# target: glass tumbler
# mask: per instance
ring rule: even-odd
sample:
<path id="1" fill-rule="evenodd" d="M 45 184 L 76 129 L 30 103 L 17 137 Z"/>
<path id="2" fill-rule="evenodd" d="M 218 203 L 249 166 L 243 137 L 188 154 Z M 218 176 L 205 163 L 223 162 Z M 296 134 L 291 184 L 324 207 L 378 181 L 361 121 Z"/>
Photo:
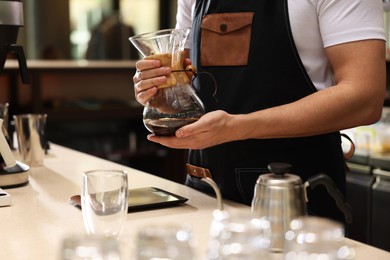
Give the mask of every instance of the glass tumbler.
<path id="1" fill-rule="evenodd" d="M 344 229 L 341 223 L 325 218 L 310 216 L 303 216 L 291 221 L 289 230 L 285 234 L 284 252 L 286 260 L 320 260 L 324 259 L 328 260 L 349 259 L 353 259 L 355 255 L 353 248 L 347 245 L 344 238 Z"/>
<path id="2" fill-rule="evenodd" d="M 137 260 L 155 260 L 159 259 L 182 260 L 195 260 L 194 249 L 195 243 L 190 226 L 186 225 L 170 224 L 164 224 L 158 225 L 156 224 L 145 227 L 138 232 L 136 245 L 137 247 Z"/>
<path id="3" fill-rule="evenodd" d="M 99 236 L 85 236 L 71 235 L 64 238 L 62 242 L 60 259 L 63 260 L 121 260 L 121 255 L 119 241 L 115 239 Z"/>
<path id="4" fill-rule="evenodd" d="M 216 210 L 212 213 L 214 217 L 210 229 L 210 237 L 209 246 L 207 254 L 207 259 L 230 260 L 247 260 L 270 259 L 271 231 L 271 226 L 269 221 L 265 217 L 259 218 L 249 211 L 245 211 L 229 212 L 221 210 Z"/>
<path id="5" fill-rule="evenodd" d="M 90 171 L 84 172 L 82 178 L 82 191 L 81 195 L 82 213 L 84 224 L 87 234 L 111 237 L 119 239 L 121 233 L 125 223 L 128 209 L 128 183 L 127 174 L 125 171 L 117 170 L 94 170 Z"/>

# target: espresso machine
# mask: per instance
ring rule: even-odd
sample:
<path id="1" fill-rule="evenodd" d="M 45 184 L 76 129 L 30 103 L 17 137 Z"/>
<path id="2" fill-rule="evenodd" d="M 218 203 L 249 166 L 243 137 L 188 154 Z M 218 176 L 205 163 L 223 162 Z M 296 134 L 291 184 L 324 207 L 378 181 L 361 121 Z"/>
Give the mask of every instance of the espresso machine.
<path id="1" fill-rule="evenodd" d="M 16 44 L 20 27 L 24 26 L 23 17 L 23 3 L 19 0 L 0 0 L 0 74 L 3 72 L 6 60 L 9 54 L 11 54 L 18 59 L 20 73 L 23 84 L 29 84 L 29 80 L 26 60 L 22 46 Z M 27 171 L 29 170 L 29 166 L 15 160 L 9 144 L 4 136 L 3 132 L 1 130 L 1 126 L 3 123 L 3 119 L 0 119 L 0 184 L 0 188 L 5 188 L 19 186 L 28 183 L 28 176 Z"/>
<path id="2" fill-rule="evenodd" d="M 11 53 L 18 59 L 19 65 L 22 81 L 25 84 L 29 84 L 29 80 L 28 73 L 25 55 L 22 46 L 16 45 L 19 29 L 24 25 L 23 18 L 23 3 L 18 0 L 0 0 L 0 74 L 3 70 L 7 56 Z"/>

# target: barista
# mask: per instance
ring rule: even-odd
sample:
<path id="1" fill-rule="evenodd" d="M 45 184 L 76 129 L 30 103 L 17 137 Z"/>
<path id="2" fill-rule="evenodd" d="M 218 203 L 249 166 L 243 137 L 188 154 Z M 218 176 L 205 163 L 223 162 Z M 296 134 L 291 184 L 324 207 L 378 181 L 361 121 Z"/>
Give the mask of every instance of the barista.
<path id="1" fill-rule="evenodd" d="M 198 179 L 204 175 L 210 175 L 219 186 L 224 198 L 249 205 L 252 200 L 255 182 L 260 174 L 268 172 L 267 165 L 272 162 L 284 162 L 292 164 L 291 173 L 298 174 L 304 182 L 311 176 L 323 172 L 331 177 L 340 191 L 344 192 L 346 169 L 339 130 L 376 122 L 380 118 L 385 91 L 385 37 L 383 27 L 382 1 L 378 0 L 346 0 L 342 1 L 326 0 L 284 0 L 280 1 L 266 0 L 190 1 L 178 0 L 177 28 L 192 26 L 192 36 L 190 48 L 190 60 L 200 73 L 207 72 L 213 75 L 217 84 L 217 95 L 213 98 L 214 84 L 208 77 L 195 77 L 194 86 L 204 104 L 207 113 L 195 123 L 180 128 L 173 137 L 148 136 L 149 140 L 172 148 L 190 149 L 188 172 L 186 184 L 202 191 L 211 192 L 209 186 Z M 133 77 L 136 99 L 143 104 L 157 92 L 156 86 L 165 82 L 170 68 L 160 66 L 160 61 L 140 60 L 136 66 L 138 71 Z M 344 217 L 326 191 L 319 187 L 312 192 L 308 206 L 309 213 L 342 221 Z"/>

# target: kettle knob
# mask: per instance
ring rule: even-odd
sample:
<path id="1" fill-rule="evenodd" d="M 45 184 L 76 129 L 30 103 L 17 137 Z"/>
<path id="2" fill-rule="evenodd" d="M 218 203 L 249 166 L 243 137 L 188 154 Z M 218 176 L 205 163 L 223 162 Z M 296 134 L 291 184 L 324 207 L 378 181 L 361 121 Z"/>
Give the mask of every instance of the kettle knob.
<path id="1" fill-rule="evenodd" d="M 271 163 L 269 164 L 268 165 L 268 169 L 273 173 L 279 177 L 283 177 L 283 175 L 289 172 L 292 166 L 291 164 L 285 163 Z"/>

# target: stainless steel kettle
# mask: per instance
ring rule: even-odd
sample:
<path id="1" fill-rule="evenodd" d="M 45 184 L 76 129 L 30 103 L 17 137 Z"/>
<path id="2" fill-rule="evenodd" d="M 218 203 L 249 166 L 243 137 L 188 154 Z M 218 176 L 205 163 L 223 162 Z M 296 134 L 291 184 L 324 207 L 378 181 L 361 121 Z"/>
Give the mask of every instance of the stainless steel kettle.
<path id="1" fill-rule="evenodd" d="M 319 174 L 312 177 L 304 183 L 298 175 L 288 174 L 291 164 L 281 163 L 272 163 L 267 166 L 271 173 L 260 175 L 256 183 L 251 208 L 254 213 L 262 217 L 267 217 L 271 225 L 272 239 L 272 251 L 279 252 L 283 250 L 284 242 L 284 236 L 289 227 L 290 222 L 297 217 L 307 215 L 307 209 L 306 204 L 308 200 L 306 190 L 309 186 L 313 189 L 319 185 L 324 185 L 329 193 L 335 200 L 337 205 L 346 217 L 347 224 L 351 222 L 352 216 L 350 211 L 344 200 L 342 193 L 336 189 L 335 185 L 331 178 L 324 174 Z"/>

